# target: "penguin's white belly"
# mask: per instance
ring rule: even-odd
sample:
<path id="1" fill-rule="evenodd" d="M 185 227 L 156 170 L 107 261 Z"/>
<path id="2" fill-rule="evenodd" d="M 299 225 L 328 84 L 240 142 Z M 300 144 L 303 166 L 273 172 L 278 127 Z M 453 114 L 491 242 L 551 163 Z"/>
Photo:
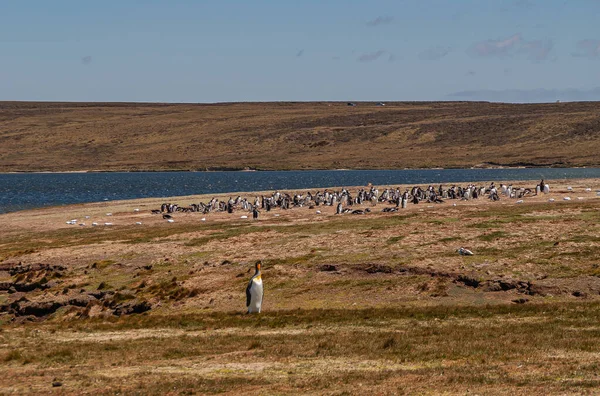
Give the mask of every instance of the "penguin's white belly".
<path id="1" fill-rule="evenodd" d="M 262 279 L 254 279 L 250 291 L 251 298 L 250 299 L 250 303 L 248 307 L 248 313 L 260 313 L 262 304 L 263 294 L 263 286 Z"/>

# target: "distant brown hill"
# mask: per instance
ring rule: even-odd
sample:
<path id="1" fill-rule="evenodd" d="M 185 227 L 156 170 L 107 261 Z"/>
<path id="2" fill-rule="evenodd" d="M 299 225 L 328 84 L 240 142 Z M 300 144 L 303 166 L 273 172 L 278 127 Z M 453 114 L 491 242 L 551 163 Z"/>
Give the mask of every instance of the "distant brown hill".
<path id="1" fill-rule="evenodd" d="M 473 102 L 444 102 L 386 103 L 385 107 L 370 103 L 358 103 L 354 106 L 336 102 L 282 103 L 182 104 L 0 102 L 0 171 L 158 170 L 255 169 L 304 169 L 349 168 L 362 169 L 489 166 L 499 165 L 554 166 L 585 166 L 600 165 L 600 102 L 541 104 L 504 104 Z"/>

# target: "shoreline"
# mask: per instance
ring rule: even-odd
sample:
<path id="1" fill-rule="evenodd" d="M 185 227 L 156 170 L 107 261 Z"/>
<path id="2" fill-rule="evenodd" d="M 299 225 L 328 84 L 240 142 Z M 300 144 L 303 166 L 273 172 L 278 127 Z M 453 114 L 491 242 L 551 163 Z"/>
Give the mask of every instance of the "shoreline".
<path id="1" fill-rule="evenodd" d="M 457 167 L 446 167 L 412 168 L 408 167 L 402 168 L 326 168 L 304 169 L 270 169 L 248 168 L 217 168 L 202 170 L 176 169 L 136 170 L 84 170 L 62 171 L 49 171 L 29 170 L 18 171 L 0 172 L 0 175 L 17 174 L 84 174 L 107 173 L 207 173 L 230 172 L 299 172 L 326 171 L 413 171 L 436 170 L 498 170 L 506 169 L 510 170 L 523 169 L 600 169 L 600 164 L 592 166 L 553 166 L 550 164 L 542 165 L 503 165 L 485 166 Z"/>
<path id="2" fill-rule="evenodd" d="M 41 210 L 46 211 L 51 211 L 60 208 L 78 207 L 87 205 L 91 206 L 108 205 L 125 205 L 144 204 L 147 202 L 161 200 L 165 201 L 186 200 L 209 200 L 213 197 L 224 198 L 227 196 L 252 196 L 269 195 L 275 191 L 279 191 L 289 193 L 304 193 L 308 191 L 313 192 L 320 190 L 334 190 L 347 189 L 353 191 L 362 188 L 367 188 L 369 183 L 362 185 L 342 185 L 319 187 L 240 191 L 228 191 L 211 193 L 176 195 L 154 196 L 124 199 L 116 199 L 68 203 L 35 207 L 6 212 L 0 212 L 0 216 L 4 216 L 17 213 L 24 214 L 28 212 Z M 436 186 L 440 184 L 447 186 L 452 185 L 466 185 L 470 184 L 481 185 L 488 185 L 493 182 L 498 185 L 503 184 L 521 186 L 533 185 L 539 182 L 539 179 L 520 180 L 502 179 L 497 180 L 465 181 L 451 181 L 439 183 L 412 183 L 390 184 L 373 184 L 373 186 L 381 189 L 397 187 L 401 189 L 417 186 L 423 187 L 429 185 Z M 574 178 L 552 179 L 544 179 L 544 181 L 552 187 L 557 185 L 568 184 L 584 184 L 587 180 L 589 185 L 600 183 L 600 177 L 593 177 L 591 178 Z M 598 187 L 591 190 L 595 194 L 600 190 Z"/>

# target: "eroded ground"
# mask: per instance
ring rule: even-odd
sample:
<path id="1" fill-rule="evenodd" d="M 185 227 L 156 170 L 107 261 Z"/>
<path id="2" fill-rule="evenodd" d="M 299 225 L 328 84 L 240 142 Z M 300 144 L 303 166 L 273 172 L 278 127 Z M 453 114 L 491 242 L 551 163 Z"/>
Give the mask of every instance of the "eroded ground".
<path id="1" fill-rule="evenodd" d="M 334 215 L 335 208 L 326 207 L 263 211 L 258 221 L 240 218 L 247 213 L 222 214 L 176 213 L 172 224 L 149 212 L 167 200 L 185 205 L 207 197 L 191 197 L 96 203 L 0 215 L 0 304 L 5 312 L 0 315 L 0 363 L 4 377 L 0 387 L 2 393 L 40 392 L 209 393 L 416 393 L 583 393 L 600 385 L 598 376 L 600 299 L 600 201 L 598 180 L 550 181 L 552 194 L 525 198 L 521 205 L 507 198 L 495 203 L 485 199 L 413 205 L 396 213 L 380 213 L 386 205 L 378 204 L 370 215 Z M 265 285 L 264 313 L 259 316 L 246 316 L 244 289 L 256 260 L 262 260 Z M 475 251 L 472 257 L 458 256 L 456 249 L 462 246 Z M 86 226 L 64 224 L 74 218 Z M 535 182 L 515 182 L 530 188 Z"/>

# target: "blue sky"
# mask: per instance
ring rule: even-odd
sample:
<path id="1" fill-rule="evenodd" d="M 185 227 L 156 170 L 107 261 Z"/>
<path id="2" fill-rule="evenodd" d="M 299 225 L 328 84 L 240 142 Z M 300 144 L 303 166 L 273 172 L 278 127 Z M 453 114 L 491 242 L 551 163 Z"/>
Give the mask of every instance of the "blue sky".
<path id="1" fill-rule="evenodd" d="M 516 102 L 568 100 L 600 100 L 600 0 L 500 0 L 292 1 L 182 1 L 117 1 L 19 0 L 0 2 L 0 100 L 192 102 L 349 100 L 483 100 Z"/>

